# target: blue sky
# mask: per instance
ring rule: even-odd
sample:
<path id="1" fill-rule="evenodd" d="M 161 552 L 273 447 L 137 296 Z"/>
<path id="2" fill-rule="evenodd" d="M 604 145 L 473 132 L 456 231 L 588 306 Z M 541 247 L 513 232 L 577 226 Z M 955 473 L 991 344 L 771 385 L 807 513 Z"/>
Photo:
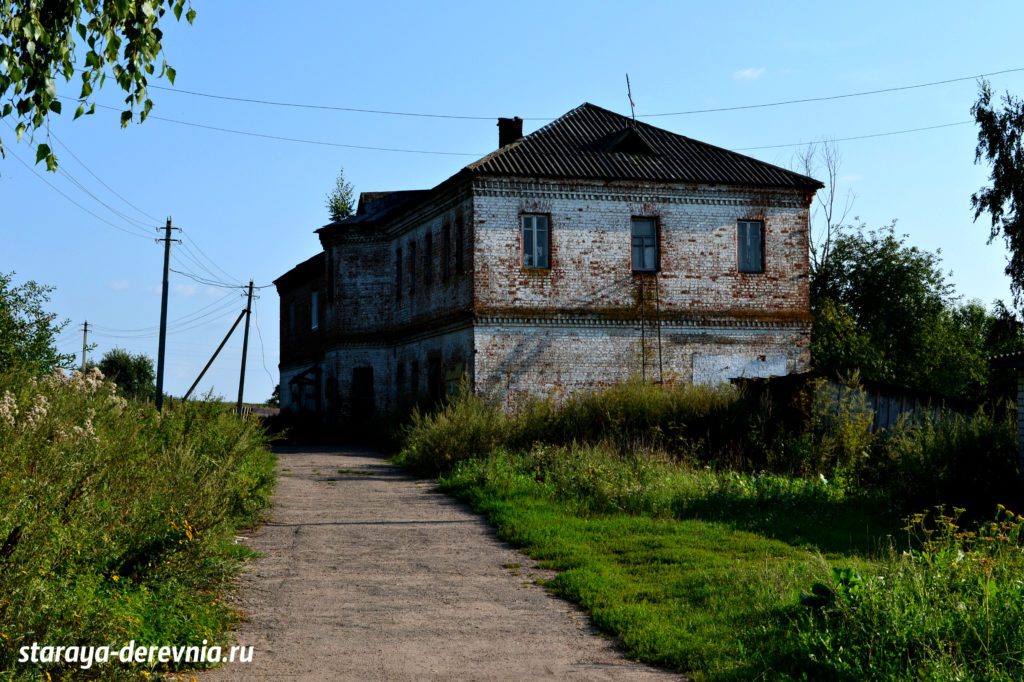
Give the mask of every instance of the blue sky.
<path id="1" fill-rule="evenodd" d="M 122 131 L 112 110 L 74 121 L 56 116 L 50 128 L 65 176 L 36 168 L 51 188 L 9 155 L 0 162 L 0 270 L 55 286 L 51 308 L 72 323 L 60 338 L 61 349 L 80 353 L 82 320 L 94 325 L 97 356 L 117 345 L 156 357 L 161 247 L 143 236 L 170 215 L 186 234 L 172 267 L 221 281 L 264 285 L 320 249 L 313 231 L 327 221 L 323 200 L 341 166 L 358 191 L 430 188 L 497 145 L 496 116 L 528 116 L 526 132 L 586 101 L 628 114 L 624 75 L 629 72 L 638 116 L 827 96 L 918 84 L 1024 67 L 1017 45 L 1024 9 L 1020 3 L 986 3 L 976 10 L 961 3 L 546 2 L 486 3 L 195 2 L 195 25 L 164 25 L 166 57 L 177 70 L 176 89 L 253 99 L 405 112 L 484 117 L 479 119 L 413 117 L 256 105 L 153 89 L 153 116 L 212 127 L 346 145 L 442 152 L 447 154 L 390 152 L 274 140 L 153 119 Z M 939 250 L 960 295 L 987 303 L 1009 296 L 1002 241 L 987 245 L 988 223 L 974 223 L 968 198 L 987 181 L 987 169 L 973 164 L 977 129 L 968 123 L 925 131 L 841 142 L 840 189 L 857 195 L 852 213 L 874 228 L 892 221 L 921 248 Z M 727 148 L 742 149 L 868 135 L 968 121 L 978 87 L 969 80 L 884 94 L 767 108 L 646 118 L 649 123 Z M 166 390 L 183 394 L 244 304 L 238 291 L 206 286 L 172 272 Z M 260 290 L 250 348 L 245 398 L 263 401 L 277 381 L 279 300 L 273 287 Z M 237 332 L 199 388 L 232 397 L 236 394 L 242 335 Z M 745 151 L 766 161 L 791 167 L 796 146 Z M 991 77 L 995 90 L 1024 95 L 1024 71 Z M 0 133 L 13 154 L 31 162 L 31 151 L 2 126 Z M 117 107 L 120 93 L 108 84 L 96 101 Z M 95 214 L 69 203 L 54 187 Z"/>

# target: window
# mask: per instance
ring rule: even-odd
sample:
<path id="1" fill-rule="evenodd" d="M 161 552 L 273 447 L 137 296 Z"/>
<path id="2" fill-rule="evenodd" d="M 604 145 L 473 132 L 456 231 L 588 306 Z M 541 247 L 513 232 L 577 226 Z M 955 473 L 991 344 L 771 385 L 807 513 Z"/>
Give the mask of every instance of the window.
<path id="1" fill-rule="evenodd" d="M 656 223 L 654 218 L 631 218 L 631 234 L 632 252 L 631 259 L 633 272 L 654 272 L 658 270 L 659 260 Z"/>
<path id="2" fill-rule="evenodd" d="M 522 253 L 521 263 L 523 268 L 531 268 L 546 269 L 550 267 L 549 250 L 549 219 L 547 215 L 539 214 L 523 214 L 521 219 Z"/>
<path id="3" fill-rule="evenodd" d="M 752 273 L 759 273 L 764 272 L 764 221 L 756 221 L 740 220 L 737 224 L 737 242 L 738 268 L 739 272 Z"/>
<path id="4" fill-rule="evenodd" d="M 429 287 L 432 285 L 433 275 L 433 264 L 432 260 L 433 254 L 433 236 L 432 231 L 427 233 L 425 238 L 424 261 L 424 271 L 425 285 Z"/>
<path id="5" fill-rule="evenodd" d="M 447 282 L 450 276 L 451 242 L 451 226 L 448 222 L 443 225 L 442 262 L 442 281 Z"/>
<path id="6" fill-rule="evenodd" d="M 396 249 L 395 264 L 395 296 L 396 300 L 400 300 L 402 295 L 403 283 L 403 271 L 402 248 Z"/>
<path id="7" fill-rule="evenodd" d="M 412 296 L 415 294 L 416 280 L 416 258 L 417 260 L 416 248 L 417 244 L 414 240 L 409 243 L 409 274 L 410 278 L 409 285 L 409 295 Z"/>
<path id="8" fill-rule="evenodd" d="M 456 274 L 462 274 L 464 270 L 464 226 L 462 217 L 461 215 L 456 218 L 456 233 L 455 256 L 455 270 Z"/>
<path id="9" fill-rule="evenodd" d="M 311 323 L 310 329 L 315 330 L 319 328 L 319 292 L 314 290 L 311 294 L 311 311 L 310 315 Z"/>

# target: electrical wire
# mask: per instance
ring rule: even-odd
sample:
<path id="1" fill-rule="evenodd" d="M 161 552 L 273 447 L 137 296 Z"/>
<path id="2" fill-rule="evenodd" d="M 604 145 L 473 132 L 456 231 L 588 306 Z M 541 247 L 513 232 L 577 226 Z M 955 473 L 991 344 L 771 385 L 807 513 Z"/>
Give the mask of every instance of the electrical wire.
<path id="1" fill-rule="evenodd" d="M 135 237 L 146 239 L 152 239 L 151 235 L 144 235 L 117 225 L 100 216 L 76 201 L 54 185 L 18 156 L 10 147 L 5 149 L 5 153 L 9 154 L 34 175 L 47 185 L 54 191 L 81 210 L 87 213 L 101 222 L 114 229 Z"/>
<path id="2" fill-rule="evenodd" d="M 188 233 L 183 230 L 182 233 L 185 239 L 210 263 L 225 276 L 228 280 L 237 281 L 238 278 L 235 277 L 226 272 L 216 261 L 208 256 Z"/>
<path id="3" fill-rule="evenodd" d="M 636 118 L 648 118 L 676 116 L 744 110 L 828 101 L 896 92 L 929 87 L 1024 71 L 1024 66 L 974 75 L 872 90 L 755 104 L 637 115 Z M 450 114 L 387 110 L 268 100 L 250 97 L 240 97 L 155 85 L 151 85 L 152 89 L 205 98 L 268 106 L 318 110 L 323 110 L 395 116 L 463 120 L 496 120 L 493 116 Z M 558 117 L 521 117 L 522 120 L 541 121 L 550 121 Z"/>
<path id="4" fill-rule="evenodd" d="M 178 270 L 171 268 L 170 271 L 182 275 L 199 283 L 209 286 L 232 289 L 240 289 L 246 285 L 232 284 L 205 279 L 193 273 Z"/>
<path id="5" fill-rule="evenodd" d="M 277 383 L 267 367 L 266 362 L 264 343 L 258 320 L 258 307 L 253 305 L 253 320 L 260 346 L 263 369 L 269 378 L 272 385 Z"/>
<path id="6" fill-rule="evenodd" d="M 974 123 L 974 121 L 961 121 L 956 122 L 917 128 L 841 138 L 828 139 L 829 142 L 840 142 L 858 140 L 881 137 L 946 128 L 951 127 L 965 125 Z M 801 143 L 794 143 L 737 148 L 732 151 L 748 151 L 803 146 L 815 143 L 811 142 L 803 142 Z"/>
<path id="7" fill-rule="evenodd" d="M 167 325 L 175 325 L 189 322 L 192 317 L 209 309 L 215 306 L 223 304 L 228 299 L 236 295 L 232 292 L 228 292 L 218 299 L 198 309 L 179 318 L 169 321 Z M 141 328 L 116 328 L 93 324 L 92 326 L 97 329 L 115 333 L 134 332 L 148 332 L 160 329 L 159 325 Z"/>
<path id="8" fill-rule="evenodd" d="M 87 171 L 93 178 L 114 195 L 145 218 L 159 224 L 159 219 L 141 209 L 123 196 L 105 182 L 84 163 L 58 136 L 51 131 L 49 134 L 61 147 L 71 155 L 73 159 Z"/>

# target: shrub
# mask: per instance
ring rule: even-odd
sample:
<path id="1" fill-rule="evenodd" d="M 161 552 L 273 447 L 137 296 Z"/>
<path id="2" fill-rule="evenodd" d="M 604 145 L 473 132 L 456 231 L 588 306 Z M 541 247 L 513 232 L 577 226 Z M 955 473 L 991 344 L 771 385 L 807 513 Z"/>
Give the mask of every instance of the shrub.
<path id="1" fill-rule="evenodd" d="M 273 480 L 273 456 L 266 450 L 264 436 L 255 419 L 238 419 L 230 409 L 214 403 L 187 402 L 158 414 L 150 405 L 125 401 L 96 369 L 66 377 L 59 372 L 40 379 L 16 373 L 0 375 L 0 628 L 5 643 L 0 649 L 0 669 L 14 670 L 17 649 L 34 642 L 56 644 L 122 645 L 132 638 L 141 643 L 188 645 L 218 639 L 233 619 L 233 611 L 222 603 L 219 594 L 235 571 L 243 549 L 234 544 L 234 530 L 253 523 L 268 503 Z"/>
<path id="2" fill-rule="evenodd" d="M 456 463 L 466 459 L 485 456 L 506 440 L 509 420 L 499 405 L 483 400 L 468 390 L 461 390 L 436 411 L 427 413 L 415 408 L 405 432 L 405 442 L 397 460 L 422 475 L 435 475 L 449 470 Z"/>

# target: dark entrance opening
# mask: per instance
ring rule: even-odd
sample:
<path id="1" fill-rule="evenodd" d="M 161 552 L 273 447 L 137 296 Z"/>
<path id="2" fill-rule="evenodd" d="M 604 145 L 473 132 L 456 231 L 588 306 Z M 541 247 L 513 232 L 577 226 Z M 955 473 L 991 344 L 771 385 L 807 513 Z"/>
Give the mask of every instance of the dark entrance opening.
<path id="1" fill-rule="evenodd" d="M 373 367 L 355 367 L 352 373 L 352 416 L 354 420 L 364 419 L 373 415 L 375 407 L 374 401 Z"/>

